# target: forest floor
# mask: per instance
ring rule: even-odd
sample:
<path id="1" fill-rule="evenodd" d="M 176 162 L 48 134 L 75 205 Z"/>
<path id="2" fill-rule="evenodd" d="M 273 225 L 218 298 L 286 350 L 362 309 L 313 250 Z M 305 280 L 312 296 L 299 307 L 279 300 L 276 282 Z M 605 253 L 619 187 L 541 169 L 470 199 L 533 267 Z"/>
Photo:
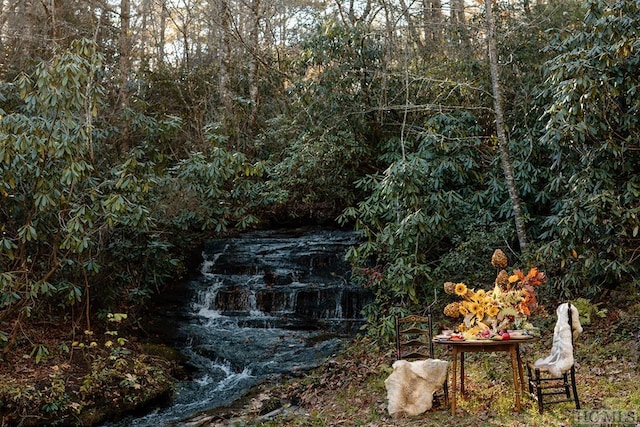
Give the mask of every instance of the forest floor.
<path id="1" fill-rule="evenodd" d="M 418 417 L 395 419 L 388 415 L 384 381 L 392 371 L 394 352 L 392 346 L 380 346 L 364 338 L 356 338 L 344 352 L 331 359 L 315 370 L 301 377 L 285 379 L 277 384 L 263 384 L 233 407 L 221 409 L 192 420 L 188 427 L 215 426 L 365 426 L 373 427 L 394 426 L 478 426 L 482 425 L 535 427 L 584 425 L 619 426 L 640 426 L 640 370 L 639 363 L 640 303 L 636 303 L 625 309 L 610 309 L 605 317 L 594 319 L 585 329 L 575 346 L 578 391 L 583 411 L 577 411 L 572 403 L 555 404 L 542 414 L 538 413 L 536 401 L 526 393 L 523 397 L 521 413 L 513 412 L 514 399 L 509 358 L 502 353 L 470 353 L 465 358 L 467 396 L 458 400 L 457 415 L 453 417 L 448 408 L 434 408 Z M 551 345 L 551 335 L 533 344 L 521 345 L 524 362 L 547 356 Z M 450 361 L 450 355 L 444 348 L 435 356 Z M 545 323 L 552 332 L 555 320 L 550 317 Z"/>
<path id="2" fill-rule="evenodd" d="M 141 344 L 132 335 L 122 336 L 113 331 L 87 331 L 79 336 L 70 336 L 67 328 L 51 323 L 43 322 L 24 326 L 16 341 L 9 351 L 0 353 L 0 426 L 80 426 L 99 425 L 110 419 L 116 419 L 129 412 L 134 412 L 170 399 L 175 379 L 181 371 L 179 354 L 166 346 Z"/>
<path id="3" fill-rule="evenodd" d="M 394 349 L 391 343 L 376 343 L 364 337 L 356 337 L 339 353 L 314 370 L 259 385 L 234 405 L 201 414 L 184 423 L 184 427 L 275 426 L 475 426 L 483 425 L 532 427 L 581 425 L 640 426 L 640 369 L 639 365 L 640 297 L 630 296 L 617 308 L 609 307 L 605 317 L 592 319 L 576 343 L 577 381 L 582 408 L 594 416 L 609 417 L 609 422 L 585 424 L 580 422 L 585 413 L 576 411 L 571 403 L 556 405 L 542 415 L 538 414 L 536 403 L 528 394 L 523 396 L 521 413 L 513 413 L 514 400 L 509 359 L 502 353 L 467 354 L 465 365 L 467 397 L 458 399 L 457 415 L 453 417 L 447 408 L 435 408 L 415 418 L 395 419 L 388 415 L 384 381 L 392 371 Z M 0 426 L 59 425 L 100 425 L 105 420 L 169 399 L 175 377 L 181 375 L 179 355 L 163 345 L 138 343 L 134 336 L 110 335 L 108 330 L 77 337 L 62 336 L 54 325 L 43 325 L 28 332 L 29 339 L 19 340 L 12 351 L 0 355 Z M 535 343 L 520 346 L 524 362 L 548 355 L 555 317 L 549 316 L 535 323 L 548 333 Z M 436 357 L 451 360 L 447 347 L 438 347 Z"/>

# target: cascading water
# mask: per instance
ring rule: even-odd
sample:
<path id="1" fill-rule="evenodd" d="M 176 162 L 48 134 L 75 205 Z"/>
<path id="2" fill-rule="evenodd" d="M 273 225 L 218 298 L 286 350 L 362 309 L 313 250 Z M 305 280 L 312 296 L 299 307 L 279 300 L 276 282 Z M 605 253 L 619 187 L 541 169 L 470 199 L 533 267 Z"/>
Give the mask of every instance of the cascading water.
<path id="1" fill-rule="evenodd" d="M 177 425 L 201 412 L 230 404 L 260 382 L 282 374 L 307 370 L 316 366 L 338 349 L 344 337 L 353 333 L 362 322 L 360 311 L 371 298 L 368 292 L 350 283 L 350 268 L 344 261 L 345 250 L 357 242 L 357 235 L 351 232 L 322 230 L 318 231 L 279 232 L 269 231 L 251 233 L 240 237 L 209 242 L 205 247 L 200 275 L 188 285 L 193 294 L 186 318 L 178 326 L 178 338 L 185 346 L 180 349 L 196 372 L 192 380 L 180 383 L 172 403 L 141 418 L 125 420 L 126 425 L 142 426 Z"/>

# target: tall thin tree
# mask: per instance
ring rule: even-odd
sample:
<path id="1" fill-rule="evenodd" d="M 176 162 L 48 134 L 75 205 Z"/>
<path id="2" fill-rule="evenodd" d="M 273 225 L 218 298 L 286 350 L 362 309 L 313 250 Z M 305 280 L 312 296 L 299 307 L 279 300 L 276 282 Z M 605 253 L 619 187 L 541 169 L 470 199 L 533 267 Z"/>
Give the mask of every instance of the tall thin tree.
<path id="1" fill-rule="evenodd" d="M 126 110 L 129 106 L 129 95 L 128 83 L 130 79 L 131 69 L 131 26 L 130 22 L 131 16 L 131 5 L 130 0 L 121 0 L 120 5 L 120 25 L 119 48 L 119 59 L 120 77 L 118 99 L 119 97 L 119 106 L 122 111 Z M 129 143 L 128 126 L 124 122 L 122 130 L 123 136 L 121 142 L 121 149 L 126 152 L 130 148 Z"/>
<path id="2" fill-rule="evenodd" d="M 494 20 L 492 0 L 485 0 L 488 50 L 494 103 L 494 112 L 496 124 L 496 131 L 503 172 L 511 203 L 514 216 L 516 231 L 521 250 L 525 250 L 528 243 L 526 233 L 524 220 L 521 206 L 521 202 L 515 180 L 509 153 L 508 141 L 504 121 L 504 116 L 502 98 L 502 85 L 500 79 L 498 63 L 498 52 L 497 48 L 495 20 Z"/>

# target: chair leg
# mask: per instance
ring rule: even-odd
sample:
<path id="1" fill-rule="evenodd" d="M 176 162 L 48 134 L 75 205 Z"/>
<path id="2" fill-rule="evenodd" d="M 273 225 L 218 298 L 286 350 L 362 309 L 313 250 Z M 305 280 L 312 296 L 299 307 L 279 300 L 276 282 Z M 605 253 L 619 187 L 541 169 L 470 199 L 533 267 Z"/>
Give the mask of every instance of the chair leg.
<path id="1" fill-rule="evenodd" d="M 576 407 L 576 409 L 580 409 L 580 404 L 577 391 L 577 387 L 575 377 L 575 368 L 573 365 L 570 370 L 571 381 L 572 385 L 574 399 Z"/>
<path id="2" fill-rule="evenodd" d="M 444 399 L 445 407 L 449 407 L 448 387 L 448 378 L 447 378 L 444 383 L 443 386 Z"/>
<path id="3" fill-rule="evenodd" d="M 529 394 L 533 395 L 533 383 L 532 385 L 533 380 L 532 375 L 531 368 L 528 364 L 527 367 L 528 386 Z"/>
<path id="4" fill-rule="evenodd" d="M 539 369 L 535 369 L 535 377 L 536 391 L 538 406 L 538 410 L 541 415 L 543 412 L 543 398 L 541 384 L 540 377 L 540 373 Z"/>
<path id="5" fill-rule="evenodd" d="M 563 384 L 565 391 L 565 395 L 567 400 L 571 399 L 571 397 L 569 385 L 568 374 L 565 372 L 563 375 Z"/>

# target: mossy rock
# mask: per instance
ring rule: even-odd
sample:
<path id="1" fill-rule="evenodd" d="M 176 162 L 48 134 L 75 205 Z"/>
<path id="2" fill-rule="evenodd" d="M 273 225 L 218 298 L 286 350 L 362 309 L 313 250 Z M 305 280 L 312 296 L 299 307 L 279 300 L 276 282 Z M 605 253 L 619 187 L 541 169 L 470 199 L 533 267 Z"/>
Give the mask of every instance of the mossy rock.
<path id="1" fill-rule="evenodd" d="M 185 360 L 185 356 L 177 350 L 171 347 L 167 346 L 163 344 L 151 343 L 142 343 L 141 346 L 142 351 L 146 354 L 163 358 L 171 362 L 182 362 Z"/>

